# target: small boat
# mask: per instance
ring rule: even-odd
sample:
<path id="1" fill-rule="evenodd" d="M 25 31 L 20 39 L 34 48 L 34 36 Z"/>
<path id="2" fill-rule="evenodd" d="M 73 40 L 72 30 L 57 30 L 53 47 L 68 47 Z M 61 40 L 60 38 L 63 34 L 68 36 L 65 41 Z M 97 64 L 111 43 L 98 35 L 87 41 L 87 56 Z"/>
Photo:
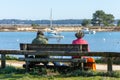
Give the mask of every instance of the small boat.
<path id="1" fill-rule="evenodd" d="M 51 33 L 47 33 L 46 36 L 48 39 L 51 38 L 59 38 L 60 39 L 65 37 L 60 34 Z"/>
<path id="2" fill-rule="evenodd" d="M 81 30 L 85 33 L 83 34 L 95 34 L 97 32 L 95 31 L 90 30 L 87 28 L 85 28 Z"/>
<path id="3" fill-rule="evenodd" d="M 51 17 L 50 15 L 51 18 L 50 23 L 50 27 L 47 31 L 46 36 L 48 38 L 57 38 L 60 39 L 65 37 L 61 35 L 61 33 L 56 30 L 52 25 L 52 9 L 51 11 Z"/>
<path id="4" fill-rule="evenodd" d="M 56 29 L 52 28 L 48 29 L 47 33 L 50 34 L 58 34 L 58 31 Z"/>

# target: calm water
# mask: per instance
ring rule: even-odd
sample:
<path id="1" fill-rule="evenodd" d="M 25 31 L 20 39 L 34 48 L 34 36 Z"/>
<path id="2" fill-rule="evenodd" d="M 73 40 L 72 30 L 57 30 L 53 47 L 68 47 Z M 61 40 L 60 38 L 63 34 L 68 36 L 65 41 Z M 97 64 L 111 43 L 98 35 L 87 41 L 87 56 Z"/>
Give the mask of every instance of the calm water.
<path id="1" fill-rule="evenodd" d="M 109 51 L 120 52 L 120 32 L 98 32 L 95 34 L 86 34 L 84 38 L 85 39 L 87 40 L 90 46 L 90 50 L 93 51 Z M 35 38 L 36 34 L 36 32 L 0 32 L 0 49 L 10 49 L 19 50 L 19 44 L 22 43 L 31 43 L 31 41 Z M 71 41 L 75 39 L 74 33 L 75 35 L 75 32 L 62 32 L 62 35 L 66 36 L 63 38 L 65 39 L 60 40 L 60 42 L 57 41 L 57 39 L 49 39 L 49 43 L 53 43 L 57 44 L 61 43 L 66 44 L 66 43 L 70 44 L 73 42 Z"/>

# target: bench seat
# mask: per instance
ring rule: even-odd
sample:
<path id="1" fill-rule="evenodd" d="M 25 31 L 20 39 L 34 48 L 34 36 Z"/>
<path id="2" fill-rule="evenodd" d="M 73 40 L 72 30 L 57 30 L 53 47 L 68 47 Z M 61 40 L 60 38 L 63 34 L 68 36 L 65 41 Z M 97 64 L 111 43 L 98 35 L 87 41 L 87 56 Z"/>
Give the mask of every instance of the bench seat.
<path id="1" fill-rule="evenodd" d="M 71 52 L 78 51 L 80 52 L 89 50 L 88 49 L 88 45 L 86 44 L 81 45 L 79 44 L 31 44 L 21 43 L 20 45 L 20 49 L 23 50 L 34 50 L 37 52 L 34 54 L 32 54 L 32 56 L 36 56 L 37 55 L 43 56 L 47 55 L 45 56 L 65 56 L 66 53 L 68 56 L 72 56 L 70 53 Z M 75 63 L 79 64 L 86 63 L 86 60 L 84 59 L 79 58 L 75 59 L 60 58 L 49 58 L 51 57 L 43 58 L 30 58 L 28 53 L 27 55 L 26 53 L 25 58 L 26 59 L 24 59 L 26 63 L 26 71 L 29 70 L 29 63 L 32 62 L 68 62 L 73 63 L 77 64 Z M 51 52 L 56 54 L 54 55 L 55 54 L 46 53 L 46 51 L 53 51 Z M 42 51 L 42 54 L 44 53 L 46 55 L 39 55 L 41 54 Z M 76 55 L 74 56 L 78 56 L 80 55 Z M 55 53 L 58 52 L 60 53 Z M 64 51 L 64 55 L 63 53 Z M 83 67 L 82 65 L 81 67 Z M 69 52 L 69 55 L 68 53 Z"/>

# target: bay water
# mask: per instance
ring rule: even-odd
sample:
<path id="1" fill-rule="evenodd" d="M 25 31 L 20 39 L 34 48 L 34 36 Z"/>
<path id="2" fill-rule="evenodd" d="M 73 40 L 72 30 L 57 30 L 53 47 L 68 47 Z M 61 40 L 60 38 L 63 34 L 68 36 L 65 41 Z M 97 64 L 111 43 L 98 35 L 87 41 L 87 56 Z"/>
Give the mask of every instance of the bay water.
<path id="1" fill-rule="evenodd" d="M 90 51 L 105 52 L 120 52 L 120 32 L 96 32 L 96 34 L 85 34 L 84 39 L 87 40 L 88 44 L 89 42 Z M 36 32 L 0 32 L 0 50 L 18 50 L 20 49 L 19 44 L 22 43 L 31 43 L 32 41 L 36 36 Z M 49 39 L 49 43 L 52 44 L 50 43 L 59 44 L 71 44 L 74 39 L 76 39 L 75 34 L 74 36 L 75 32 L 61 32 L 61 33 L 64 37 L 64 38 L 60 40 L 56 39 Z"/>

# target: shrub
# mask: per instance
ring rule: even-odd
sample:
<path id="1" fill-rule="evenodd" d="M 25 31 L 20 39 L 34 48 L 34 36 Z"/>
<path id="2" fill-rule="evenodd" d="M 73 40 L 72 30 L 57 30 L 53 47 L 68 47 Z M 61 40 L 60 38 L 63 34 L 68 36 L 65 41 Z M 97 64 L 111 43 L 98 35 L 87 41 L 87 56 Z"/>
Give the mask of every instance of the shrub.
<path id="1" fill-rule="evenodd" d="M 16 68 L 12 66 L 7 66 L 6 68 L 2 69 L 0 69 L 0 74 L 4 74 L 15 73 L 25 73 L 25 70 L 18 68 Z"/>
<path id="2" fill-rule="evenodd" d="M 107 77 L 105 76 L 109 77 L 113 77 L 120 78 L 120 71 L 107 72 L 103 72 L 91 71 L 92 70 L 86 71 L 77 70 L 73 71 L 71 73 L 67 73 L 67 76 L 87 76 L 85 77 L 94 76 L 100 76 Z"/>
<path id="3" fill-rule="evenodd" d="M 19 60 L 15 57 L 7 55 L 6 58 L 8 60 Z"/>

